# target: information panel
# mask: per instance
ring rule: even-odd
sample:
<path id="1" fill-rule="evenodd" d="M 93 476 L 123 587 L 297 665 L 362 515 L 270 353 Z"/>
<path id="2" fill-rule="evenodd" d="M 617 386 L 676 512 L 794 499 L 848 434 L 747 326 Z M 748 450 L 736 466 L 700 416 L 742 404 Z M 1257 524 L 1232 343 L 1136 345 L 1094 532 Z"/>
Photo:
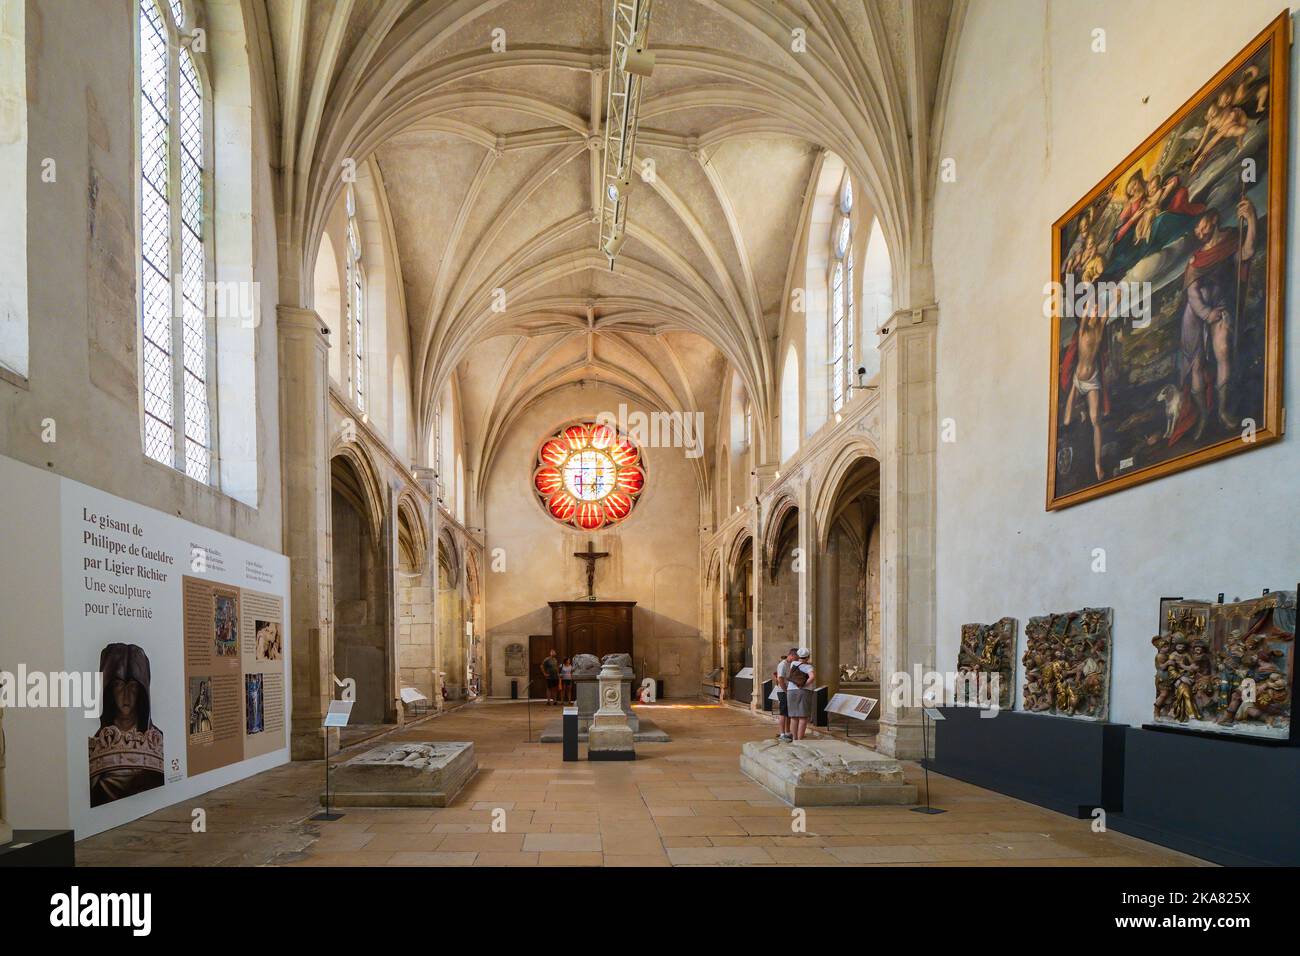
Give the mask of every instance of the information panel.
<path id="1" fill-rule="evenodd" d="M 67 804 L 69 822 L 80 839 L 287 761 L 289 708 L 288 560 L 285 556 L 0 456 L 0 485 L 31 489 L 0 505 L 14 536 L 8 546 L 27 552 L 33 566 L 21 576 L 41 589 L 30 598 L 36 606 L 48 601 L 45 583 L 56 580 L 63 619 L 43 617 L 44 636 L 34 649 L 62 639 L 62 660 L 36 661 L 40 651 L 22 652 L 32 660 L 13 664 L 50 670 L 51 682 L 76 677 L 77 687 L 102 682 L 98 712 L 66 706 L 66 774 L 10 774 L 22 806 Z M 28 711 L 13 711 L 15 732 Z M 18 745 L 14 756 L 24 758 L 28 746 Z"/>

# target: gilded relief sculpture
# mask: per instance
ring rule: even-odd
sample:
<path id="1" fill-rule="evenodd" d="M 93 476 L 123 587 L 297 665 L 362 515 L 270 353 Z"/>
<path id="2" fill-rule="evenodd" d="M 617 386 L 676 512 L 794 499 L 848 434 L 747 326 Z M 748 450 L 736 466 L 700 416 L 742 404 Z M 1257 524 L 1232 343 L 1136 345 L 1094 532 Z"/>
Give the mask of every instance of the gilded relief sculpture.
<path id="1" fill-rule="evenodd" d="M 1025 670 L 1022 707 L 1024 711 L 1093 720 L 1104 720 L 1108 717 L 1112 610 L 1108 608 L 1086 608 L 1079 611 L 1032 617 L 1026 627 L 1027 646 L 1022 660 Z"/>
<path id="2" fill-rule="evenodd" d="M 1014 654 L 1017 624 L 1014 618 L 1004 617 L 992 625 L 972 623 L 962 625 L 957 666 L 958 675 L 977 674 L 977 681 L 984 682 L 996 674 L 998 681 L 997 699 L 999 708 L 1010 709 L 1012 705 L 1012 691 L 1014 676 Z M 991 695 L 980 695 L 991 700 Z"/>
<path id="3" fill-rule="evenodd" d="M 1162 633 L 1151 639 L 1155 650 L 1154 723 L 1228 735 L 1290 740 L 1290 714 L 1294 680 L 1294 651 L 1296 612 L 1296 591 L 1282 591 L 1224 605 L 1192 600 L 1169 601 L 1162 606 Z"/>

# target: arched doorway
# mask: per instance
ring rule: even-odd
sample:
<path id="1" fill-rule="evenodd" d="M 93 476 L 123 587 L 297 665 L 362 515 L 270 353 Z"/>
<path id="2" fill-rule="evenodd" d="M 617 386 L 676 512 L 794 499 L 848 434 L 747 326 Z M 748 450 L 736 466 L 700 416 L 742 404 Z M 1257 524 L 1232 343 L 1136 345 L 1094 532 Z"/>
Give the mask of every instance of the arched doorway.
<path id="1" fill-rule="evenodd" d="M 762 610 L 763 632 L 762 652 L 768 659 L 759 662 L 758 679 L 767 681 L 775 669 L 780 655 L 801 645 L 799 622 L 800 608 L 800 583 L 803 573 L 805 556 L 799 552 L 799 509 L 787 500 L 776 509 L 771 530 L 767 538 L 767 571 L 769 583 L 765 590 Z"/>
<path id="2" fill-rule="evenodd" d="M 424 526 L 414 501 L 404 496 L 398 503 L 398 654 L 399 676 L 402 687 L 414 687 L 431 702 L 436 699 L 437 684 L 434 678 L 433 637 L 433 589 L 427 574 L 427 545 Z"/>
<path id="3" fill-rule="evenodd" d="M 365 464 L 350 454 L 337 454 L 331 461 L 332 535 L 332 562 L 334 621 L 334 674 L 340 681 L 355 680 L 355 701 L 351 717 L 351 725 L 379 724 L 396 721 L 395 690 L 390 686 L 392 670 L 389 643 L 389 590 L 381 550 L 382 522 L 375 485 L 366 475 Z"/>
<path id="4" fill-rule="evenodd" d="M 841 476 L 822 521 L 820 556 L 817 569 L 817 670 L 830 688 L 880 699 L 881 663 L 880 469 L 878 460 L 865 456 L 854 459 Z"/>
<path id="5" fill-rule="evenodd" d="M 753 574 L 753 538 L 747 535 L 733 551 L 728 578 L 729 584 L 726 603 L 726 635 L 724 675 L 727 698 L 749 702 L 752 691 L 752 679 L 735 677 L 744 668 L 753 666 L 753 621 L 754 599 Z"/>

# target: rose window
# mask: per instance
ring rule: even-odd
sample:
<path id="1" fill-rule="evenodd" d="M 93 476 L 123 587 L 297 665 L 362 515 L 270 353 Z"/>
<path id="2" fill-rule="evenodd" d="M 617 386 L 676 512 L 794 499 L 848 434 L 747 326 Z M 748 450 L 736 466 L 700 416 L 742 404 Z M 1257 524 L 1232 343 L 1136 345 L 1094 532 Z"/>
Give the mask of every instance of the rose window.
<path id="1" fill-rule="evenodd" d="M 588 531 L 619 523 L 630 514 L 644 485 L 645 478 L 640 450 L 629 440 L 618 435 L 613 428 L 603 423 L 587 422 L 569 426 L 543 443 L 538 452 L 539 465 L 534 474 L 534 486 L 551 516 L 562 523 Z"/>

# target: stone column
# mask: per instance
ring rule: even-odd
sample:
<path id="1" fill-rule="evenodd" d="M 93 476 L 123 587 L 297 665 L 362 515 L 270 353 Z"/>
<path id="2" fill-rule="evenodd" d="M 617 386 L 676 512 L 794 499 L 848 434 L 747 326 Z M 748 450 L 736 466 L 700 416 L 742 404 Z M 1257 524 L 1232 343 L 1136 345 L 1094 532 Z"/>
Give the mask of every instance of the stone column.
<path id="1" fill-rule="evenodd" d="M 290 625 L 292 684 L 292 720 L 290 742 L 292 759 L 321 759 L 326 753 L 321 721 L 334 695 L 333 666 L 330 475 L 328 462 L 327 405 L 329 343 L 319 316 L 312 310 L 282 305 L 277 307 L 282 471 L 284 499 L 284 550 L 290 560 Z M 328 728 L 331 750 L 337 749 L 338 731 Z"/>
<path id="2" fill-rule="evenodd" d="M 428 592 L 429 620 L 428 624 L 429 642 L 428 650 L 431 688 L 431 702 L 434 709 L 441 710 L 442 706 L 438 670 L 439 657 L 437 648 L 438 628 L 437 622 L 438 612 L 437 600 L 438 574 L 437 554 L 438 542 L 437 477 L 433 468 L 426 466 L 417 466 L 414 470 L 418 482 L 429 496 L 430 504 L 425 516 L 428 535 L 422 581 Z"/>
<path id="3" fill-rule="evenodd" d="M 398 500 L 402 486 L 400 480 L 390 480 L 385 497 L 382 549 L 383 561 L 382 572 L 387 583 L 387 589 L 384 614 L 385 658 L 387 665 L 384 686 L 387 699 L 384 708 L 385 722 L 397 723 L 402 715 L 402 706 L 399 701 L 401 683 L 400 672 L 399 628 L 401 580 L 398 547 L 399 529 Z"/>
<path id="4" fill-rule="evenodd" d="M 816 593 L 816 542 L 815 517 L 812 512 L 811 493 L 807 478 L 801 478 L 796 495 L 798 506 L 798 522 L 796 546 L 799 550 L 798 556 L 792 556 L 798 598 L 797 609 L 797 643 L 801 646 L 816 650 L 816 618 L 817 614 Z M 774 649 L 773 661 L 779 656 L 779 649 Z"/>
<path id="5" fill-rule="evenodd" d="M 821 683 L 826 684 L 832 694 L 837 689 L 840 669 L 839 640 L 839 554 L 836 536 L 832 533 L 828 536 L 827 547 L 816 556 L 815 573 L 817 601 L 817 636 L 813 646 L 815 653 L 815 669 Z"/>
<path id="6" fill-rule="evenodd" d="M 753 635 L 751 649 L 754 662 L 754 676 L 750 710 L 761 711 L 763 706 L 762 683 L 769 678 L 764 663 L 770 656 L 775 662 L 771 643 L 765 639 L 765 609 L 770 603 L 771 582 L 764 544 L 768 522 L 772 516 L 763 514 L 763 506 L 755 505 L 752 526 L 752 574 L 754 606 L 751 623 Z M 763 497 L 776 480 L 777 466 L 770 464 L 756 466 L 751 486 L 751 500 Z"/>
<path id="7" fill-rule="evenodd" d="M 918 707 L 896 707 L 891 699 L 891 680 L 894 674 L 910 673 L 915 664 L 928 671 L 935 666 L 935 525 L 936 491 L 935 469 L 937 429 L 934 373 L 937 309 L 931 306 L 895 312 L 881 341 L 883 456 L 881 464 L 881 716 L 877 748 L 890 756 L 912 759 L 922 756 L 922 720 Z"/>

